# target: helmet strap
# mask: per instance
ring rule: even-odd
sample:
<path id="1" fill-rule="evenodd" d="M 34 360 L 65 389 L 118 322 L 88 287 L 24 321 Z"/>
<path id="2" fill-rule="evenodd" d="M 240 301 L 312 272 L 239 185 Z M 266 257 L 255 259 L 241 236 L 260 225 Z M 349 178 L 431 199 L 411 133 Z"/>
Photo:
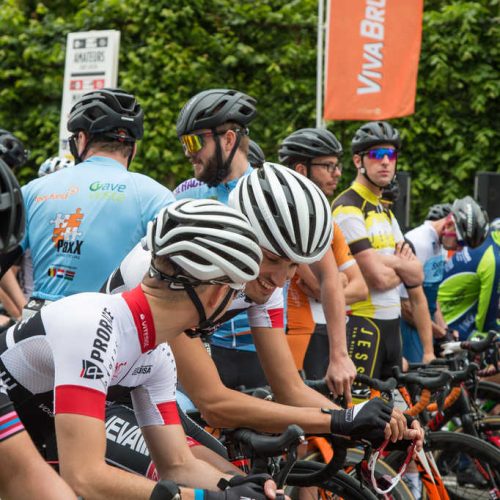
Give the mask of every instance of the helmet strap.
<path id="1" fill-rule="evenodd" d="M 234 293 L 234 289 L 230 288 L 222 301 L 212 315 L 208 318 L 206 318 L 205 310 L 200 300 L 198 295 L 192 286 L 188 285 L 185 285 L 185 289 L 192 302 L 197 310 L 200 322 L 196 328 L 186 330 L 185 332 L 189 337 L 194 338 L 204 335 L 204 336 L 209 335 L 214 331 L 216 325 L 216 321 L 233 297 Z"/>
<path id="2" fill-rule="evenodd" d="M 92 140 L 90 136 L 81 154 L 78 153 L 78 148 L 76 142 L 76 134 L 73 134 L 69 139 L 69 143 L 70 151 L 73 156 L 75 161 L 75 165 L 80 163 L 84 161 L 85 157 L 87 154 L 91 144 Z"/>
<path id="3" fill-rule="evenodd" d="M 241 132 L 236 132 L 237 136 L 236 141 L 234 145 L 225 162 L 223 161 L 222 154 L 222 148 L 220 142 L 220 133 L 218 133 L 216 129 L 212 129 L 213 135 L 215 140 L 216 148 L 217 171 L 214 179 L 209 182 L 207 180 L 207 185 L 210 187 L 214 187 L 221 183 L 228 175 L 231 169 L 231 164 L 235 154 L 239 146 L 241 139 Z"/>
<path id="4" fill-rule="evenodd" d="M 364 177 L 374 186 L 379 189 L 383 189 L 387 186 L 382 186 L 375 183 L 369 176 L 364 165 L 363 161 L 364 155 L 360 153 L 361 161 L 361 166 L 359 170 Z M 396 159 L 395 171 L 394 175 L 390 182 L 392 182 L 394 179 L 396 175 L 397 169 L 397 161 Z"/>

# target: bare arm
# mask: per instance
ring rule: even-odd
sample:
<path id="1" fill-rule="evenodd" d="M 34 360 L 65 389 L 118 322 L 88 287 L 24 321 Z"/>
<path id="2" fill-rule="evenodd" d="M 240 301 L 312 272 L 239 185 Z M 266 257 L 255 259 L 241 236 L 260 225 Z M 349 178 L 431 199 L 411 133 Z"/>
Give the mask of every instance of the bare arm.
<path id="1" fill-rule="evenodd" d="M 170 343 L 176 360 L 179 380 L 193 401 L 209 424 L 215 427 L 243 427 L 248 426 L 258 431 L 269 432 L 282 432 L 291 424 L 296 424 L 302 427 L 306 432 L 317 433 L 328 433 L 330 428 L 330 420 L 329 415 L 321 413 L 318 408 L 300 408 L 283 405 L 255 398 L 227 388 L 223 384 L 218 374 L 216 367 L 199 339 L 190 339 L 182 334 Z M 292 358 L 287 368 L 293 371 L 298 378 Z M 330 409 L 335 406 L 323 397 L 322 401 L 328 401 Z"/>
<path id="2" fill-rule="evenodd" d="M 295 368 L 292 355 L 283 329 L 275 328 L 253 328 L 252 333 L 257 352 L 267 379 L 271 386 L 276 400 L 280 403 L 298 407 L 337 408 L 333 403 L 316 391 L 306 386 Z"/>
<path id="3" fill-rule="evenodd" d="M 233 476 L 221 472 L 205 462 L 194 457 L 187 443 L 185 434 L 181 425 L 169 425 L 165 426 L 147 426 L 141 429 L 154 462 L 161 478 L 172 480 L 187 487 L 217 490 L 217 484 L 222 477 L 229 479 Z M 231 469 L 229 463 L 227 469 Z"/>
<path id="4" fill-rule="evenodd" d="M 76 495 L 57 473 L 42 459 L 26 432 L 22 432 L 0 443 L 0 495 L 3 500 L 16 500 L 20 498 L 36 498 L 42 500 L 76 500 Z"/>
<path id="5" fill-rule="evenodd" d="M 332 392 L 336 395 L 344 394 L 349 402 L 351 397 L 351 385 L 354 379 L 356 372 L 355 366 L 348 355 L 346 337 L 345 306 L 345 300 L 337 266 L 332 252 L 327 252 L 321 260 L 311 265 L 311 269 L 319 280 L 321 289 L 321 301 L 327 325 L 327 330 L 329 341 L 329 365 L 326 375 L 326 379 Z"/>
<path id="6" fill-rule="evenodd" d="M 300 278 L 297 283 L 300 289 L 308 296 L 317 300 L 320 300 L 321 294 L 321 290 L 319 281 L 313 273 L 308 265 L 302 264 L 297 267 L 297 273 Z"/>
<path id="7" fill-rule="evenodd" d="M 422 287 L 421 286 L 412 289 L 408 289 L 409 300 L 403 299 L 401 302 L 403 318 L 417 329 L 423 349 L 423 357 L 422 362 L 427 363 L 434 359 L 432 323 L 428 308 L 428 304 Z"/>
<path id="8" fill-rule="evenodd" d="M 106 464 L 105 460 L 106 436 L 104 422 L 99 419 L 86 416 L 69 414 L 58 414 L 55 418 L 55 422 L 61 475 L 78 495 L 86 499 L 105 500 L 111 498 L 120 498 L 134 500 L 148 500 L 156 483 L 141 476 L 130 473 Z"/>
<path id="9" fill-rule="evenodd" d="M 380 255 L 372 248 L 357 252 L 354 256 L 364 278 L 369 288 L 379 291 L 384 291 L 394 288 L 400 284 L 401 280 L 394 268 L 398 259 L 393 255 Z"/>
<path id="10" fill-rule="evenodd" d="M 341 272 L 347 277 L 348 282 L 346 287 L 344 289 L 344 294 L 346 305 L 349 305 L 361 301 L 366 300 L 368 293 L 368 288 L 357 263 L 352 264 Z"/>

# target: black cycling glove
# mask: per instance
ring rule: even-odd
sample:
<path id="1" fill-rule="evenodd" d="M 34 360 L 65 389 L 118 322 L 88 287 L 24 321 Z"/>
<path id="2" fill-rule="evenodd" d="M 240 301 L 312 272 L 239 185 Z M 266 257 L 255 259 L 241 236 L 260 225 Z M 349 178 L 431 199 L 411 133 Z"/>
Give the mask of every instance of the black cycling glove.
<path id="1" fill-rule="evenodd" d="M 372 442 L 380 440 L 384 438 L 384 432 L 386 424 L 390 422 L 392 411 L 392 405 L 377 397 L 366 402 L 356 405 L 346 410 L 332 410 L 330 428 L 332 433 L 349 436 L 355 439 L 366 439 Z"/>
<path id="2" fill-rule="evenodd" d="M 211 491 L 199 489 L 195 490 L 195 499 L 203 498 L 203 500 L 265 500 L 264 487 L 264 483 L 272 477 L 264 473 L 251 476 L 235 476 L 229 480 L 223 479 L 220 480 L 218 486 L 222 491 Z M 150 500 L 181 500 L 180 491 L 178 485 L 172 481 L 164 480 L 160 480 L 156 485 L 150 497 Z M 277 499 L 280 500 L 283 495 L 277 495 Z"/>
<path id="3" fill-rule="evenodd" d="M 257 475 L 242 476 L 236 475 L 229 480 L 221 479 L 218 485 L 222 492 L 204 491 L 204 500 L 240 500 L 244 499 L 253 500 L 264 500 L 266 497 L 264 491 L 264 483 L 272 477 L 267 474 L 255 474 Z"/>

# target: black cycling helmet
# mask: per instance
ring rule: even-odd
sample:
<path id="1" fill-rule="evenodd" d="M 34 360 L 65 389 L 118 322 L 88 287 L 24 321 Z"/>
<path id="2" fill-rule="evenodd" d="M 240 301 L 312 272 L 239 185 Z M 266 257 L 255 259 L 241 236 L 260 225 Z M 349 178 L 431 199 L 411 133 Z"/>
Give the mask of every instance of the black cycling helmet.
<path id="1" fill-rule="evenodd" d="M 489 223 L 487 214 L 472 197 L 468 196 L 463 198 L 456 200 L 451 207 L 451 213 L 455 222 L 458 234 L 457 238 L 465 243 L 469 247 L 474 248 L 480 245 L 487 236 L 489 228 Z"/>
<path id="2" fill-rule="evenodd" d="M 134 96 L 120 89 L 105 88 L 84 94 L 74 105 L 70 112 L 67 127 L 70 132 L 84 131 L 92 135 L 103 135 L 120 141 L 135 142 L 143 137 L 143 130 L 144 112 Z"/>
<path id="3" fill-rule="evenodd" d="M 28 159 L 29 151 L 25 149 L 24 145 L 18 138 L 8 131 L 0 128 L 0 157 L 9 167 L 13 169 L 24 165 Z"/>
<path id="4" fill-rule="evenodd" d="M 176 125 L 177 135 L 180 136 L 201 129 L 213 129 L 227 122 L 235 122 L 245 127 L 253 120 L 256 114 L 256 99 L 236 90 L 226 89 L 210 89 L 198 93 L 187 102 L 182 109 L 178 117 Z"/>
<path id="5" fill-rule="evenodd" d="M 74 105 L 71 110 L 67 126 L 69 131 L 75 134 L 80 131 L 84 131 L 90 136 L 85 148 L 80 155 L 77 150 L 75 135 L 70 138 L 69 142 L 70 150 L 75 159 L 76 165 L 82 161 L 96 136 L 103 136 L 121 142 L 133 143 L 143 137 L 143 130 L 144 112 L 134 96 L 120 89 L 105 88 L 84 94 Z M 128 166 L 132 160 L 133 152 L 131 152 L 128 159 Z"/>
<path id="6" fill-rule="evenodd" d="M 291 167 L 293 162 L 298 159 L 306 161 L 322 156 L 335 156 L 340 157 L 343 152 L 342 146 L 334 134 L 325 129 L 319 128 L 304 128 L 296 131 L 286 137 L 280 146 L 278 154 L 280 162 L 285 165 Z"/>
<path id="7" fill-rule="evenodd" d="M 396 149 L 400 149 L 401 145 L 401 139 L 398 130 L 392 127 L 392 125 L 384 121 L 378 121 L 374 122 L 369 122 L 361 126 L 356 132 L 351 143 L 351 149 L 353 154 L 364 152 L 373 147 L 378 145 L 387 144 L 394 146 Z"/>
<path id="8" fill-rule="evenodd" d="M 216 160 L 217 168 L 211 177 L 203 179 L 209 187 L 213 187 L 221 183 L 230 173 L 231 163 L 243 136 L 248 134 L 247 126 L 256 116 L 255 99 L 237 90 L 225 89 L 210 89 L 199 93 L 193 97 L 185 104 L 180 113 L 176 124 L 176 128 L 178 137 L 202 129 L 211 129 L 216 146 Z M 237 129 L 237 139 L 227 159 L 223 162 L 220 139 L 216 128 L 229 122 L 237 123 L 243 129 Z"/>
<path id="9" fill-rule="evenodd" d="M 25 220 L 24 215 L 24 206 L 20 187 L 14 175 L 8 165 L 0 159 L 0 254 L 7 253 L 15 248 L 21 241 L 24 235 Z"/>
<path id="10" fill-rule="evenodd" d="M 249 144 L 248 160 L 251 166 L 255 168 L 261 168 L 265 160 L 265 156 L 263 151 L 259 145 L 254 141 L 250 139 Z"/>
<path id="11" fill-rule="evenodd" d="M 366 123 L 357 130 L 351 142 L 351 150 L 353 154 L 361 154 L 367 151 L 374 146 L 387 144 L 392 146 L 399 150 L 401 146 L 401 139 L 398 130 L 392 127 L 392 125 L 384 121 L 375 121 Z M 362 164 L 360 171 L 366 178 L 371 183 L 382 190 L 385 186 L 376 184 L 368 175 L 364 166 L 362 157 Z"/>
<path id="12" fill-rule="evenodd" d="M 436 221 L 444 218 L 450 214 L 452 208 L 451 204 L 447 203 L 440 204 L 436 204 L 431 206 L 425 219 L 431 221 Z"/>

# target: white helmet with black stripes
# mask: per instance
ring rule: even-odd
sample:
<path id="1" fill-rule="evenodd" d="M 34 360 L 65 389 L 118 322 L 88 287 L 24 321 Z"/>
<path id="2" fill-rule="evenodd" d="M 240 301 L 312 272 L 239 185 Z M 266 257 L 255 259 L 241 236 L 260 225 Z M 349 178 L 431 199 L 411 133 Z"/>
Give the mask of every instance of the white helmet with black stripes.
<path id="1" fill-rule="evenodd" d="M 156 219 L 148 224 L 146 241 L 147 247 L 152 253 L 153 257 L 167 256 L 177 269 L 177 273 L 169 280 L 180 288 L 184 285 L 195 286 L 202 283 L 226 283 L 235 288 L 241 288 L 245 283 L 258 277 L 262 254 L 255 232 L 243 214 L 215 200 L 203 199 L 194 200 L 184 199 L 175 202 L 161 210 Z"/>
<path id="2" fill-rule="evenodd" d="M 251 174 L 240 179 L 236 187 L 230 194 L 229 205 L 246 215 L 257 235 L 260 246 L 282 257 L 286 257 L 295 263 L 310 264 L 321 259 L 330 246 L 333 234 L 333 225 L 328 201 L 319 188 L 307 178 L 281 165 L 267 162 L 260 168 L 254 170 Z"/>

